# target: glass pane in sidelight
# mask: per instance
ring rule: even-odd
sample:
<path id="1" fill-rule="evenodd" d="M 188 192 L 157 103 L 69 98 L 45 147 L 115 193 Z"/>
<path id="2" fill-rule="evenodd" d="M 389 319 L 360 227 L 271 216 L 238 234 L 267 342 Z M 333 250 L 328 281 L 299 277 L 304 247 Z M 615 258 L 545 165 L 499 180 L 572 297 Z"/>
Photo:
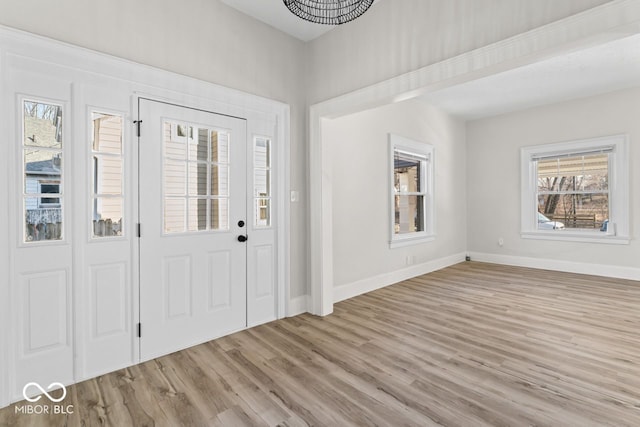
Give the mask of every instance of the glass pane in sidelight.
<path id="1" fill-rule="evenodd" d="M 256 169 L 254 172 L 254 196 L 261 197 L 266 197 L 270 196 L 270 170 L 266 170 Z"/>
<path id="2" fill-rule="evenodd" d="M 48 151 L 29 148 L 24 149 L 24 172 L 25 170 L 24 188 L 25 194 L 35 194 L 43 192 L 48 193 L 61 193 L 62 161 L 62 153 L 58 151 Z M 42 185 L 48 185 L 48 190 L 42 192 Z M 51 190 L 51 185 L 57 185 L 55 191 Z"/>
<path id="3" fill-rule="evenodd" d="M 256 198 L 255 201 L 255 227 L 269 227 L 271 224 L 271 200 L 267 198 Z"/>
<path id="4" fill-rule="evenodd" d="M 54 240 L 61 240 L 63 235 L 63 219 L 61 198 L 57 199 L 57 206 L 42 206 L 41 198 L 37 197 L 25 197 L 24 201 L 25 221 L 25 242 L 30 242 Z"/>
<path id="5" fill-rule="evenodd" d="M 254 164 L 256 168 L 260 168 L 265 169 L 270 167 L 271 159 L 271 155 L 270 151 L 271 145 L 271 141 L 266 138 L 257 137 L 259 138 L 255 138 L 254 155 Z"/>
<path id="6" fill-rule="evenodd" d="M 122 116 L 96 112 L 91 113 L 92 121 L 92 151 L 117 155 L 122 155 L 123 125 L 123 121 Z"/>
<path id="7" fill-rule="evenodd" d="M 123 168 L 121 156 L 106 156 L 95 154 L 93 157 L 93 193 L 96 195 L 106 194 L 107 195 L 117 195 L 122 194 L 123 178 Z"/>
<path id="8" fill-rule="evenodd" d="M 62 107 L 58 105 L 34 101 L 29 101 L 25 100 L 23 103 L 23 116 L 24 120 L 23 127 L 23 146 L 62 149 Z"/>
<path id="9" fill-rule="evenodd" d="M 93 238 L 123 236 L 123 199 L 120 197 L 97 197 L 92 199 L 93 209 L 92 236 Z"/>

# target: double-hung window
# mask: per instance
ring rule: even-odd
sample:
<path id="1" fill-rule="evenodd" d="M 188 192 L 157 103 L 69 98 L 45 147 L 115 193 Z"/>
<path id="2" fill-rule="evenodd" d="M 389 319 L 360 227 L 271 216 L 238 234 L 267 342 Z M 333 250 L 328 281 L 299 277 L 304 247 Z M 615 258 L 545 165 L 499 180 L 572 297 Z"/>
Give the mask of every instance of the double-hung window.
<path id="1" fill-rule="evenodd" d="M 434 149 L 432 145 L 427 144 L 390 134 L 389 139 L 391 192 L 390 203 L 390 247 L 397 247 L 432 240 L 434 236 L 433 162 Z"/>
<path id="2" fill-rule="evenodd" d="M 522 192 L 522 237 L 557 240 L 590 241 L 609 243 L 627 243 L 629 238 L 628 197 L 628 162 L 626 136 L 611 136 L 563 143 L 526 147 L 521 150 Z"/>

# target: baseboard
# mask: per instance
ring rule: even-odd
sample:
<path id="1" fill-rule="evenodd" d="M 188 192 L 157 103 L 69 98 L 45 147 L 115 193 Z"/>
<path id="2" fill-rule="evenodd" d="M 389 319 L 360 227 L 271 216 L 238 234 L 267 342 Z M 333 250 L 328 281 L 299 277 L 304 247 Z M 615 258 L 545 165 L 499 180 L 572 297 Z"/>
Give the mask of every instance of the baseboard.
<path id="1" fill-rule="evenodd" d="M 602 264 L 586 263 L 549 259 L 525 257 L 513 256 L 486 253 L 470 252 L 471 261 L 475 261 L 540 269 L 583 274 L 623 279 L 640 281 L 640 268 L 606 265 Z"/>
<path id="2" fill-rule="evenodd" d="M 464 261 L 466 253 L 460 253 L 429 261 L 399 270 L 350 283 L 334 288 L 334 302 L 338 302 L 369 292 L 415 277 L 448 267 Z"/>
<path id="3" fill-rule="evenodd" d="M 289 303 L 287 307 L 286 313 L 286 317 L 292 317 L 304 313 L 309 312 L 309 295 L 304 295 L 302 296 L 296 297 L 289 300 Z"/>

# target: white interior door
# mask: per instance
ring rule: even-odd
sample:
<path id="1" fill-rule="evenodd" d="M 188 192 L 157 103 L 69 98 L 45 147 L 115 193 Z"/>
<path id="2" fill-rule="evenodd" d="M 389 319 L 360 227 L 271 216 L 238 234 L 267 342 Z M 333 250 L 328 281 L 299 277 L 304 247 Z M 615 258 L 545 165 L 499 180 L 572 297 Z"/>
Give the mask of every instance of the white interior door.
<path id="1" fill-rule="evenodd" d="M 246 235 L 247 211 L 247 151 L 246 124 L 245 120 L 140 98 L 139 119 L 142 123 L 139 149 L 140 247 L 140 285 L 141 359 L 146 360 L 203 342 L 247 327 L 247 304 L 246 243 L 240 240 Z"/>

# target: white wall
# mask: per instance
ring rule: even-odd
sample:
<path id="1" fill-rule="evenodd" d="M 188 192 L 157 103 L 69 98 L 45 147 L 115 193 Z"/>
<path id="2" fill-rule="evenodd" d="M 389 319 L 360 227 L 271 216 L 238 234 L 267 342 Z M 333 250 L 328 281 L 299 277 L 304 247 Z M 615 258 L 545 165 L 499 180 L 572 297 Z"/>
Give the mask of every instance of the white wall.
<path id="1" fill-rule="evenodd" d="M 307 55 L 307 72 L 309 76 L 308 102 L 312 104 L 344 94 L 493 43 L 606 3 L 610 0 L 382 0 L 374 5 L 364 16 L 350 23 L 339 27 L 309 43 Z"/>
<path id="2" fill-rule="evenodd" d="M 30 32 L 134 61 L 283 102 L 291 105 L 291 189 L 300 191 L 300 201 L 291 205 L 291 297 L 307 294 L 307 217 L 305 124 L 303 57 L 304 43 L 243 14 L 217 0 L 112 0 L 100 3 L 83 0 L 61 0 L 53 2 L 38 0 L 0 0 L 0 24 Z"/>
<path id="3" fill-rule="evenodd" d="M 407 269 L 407 256 L 412 257 L 415 265 L 463 253 L 466 247 L 465 124 L 420 101 L 410 100 L 326 121 L 322 129 L 324 142 L 330 145 L 332 156 L 331 172 L 333 187 L 333 258 L 335 287 L 348 286 L 361 281 Z M 436 206 L 435 227 L 436 237 L 435 241 L 393 249 L 389 248 L 389 163 L 388 132 L 433 145 L 435 150 L 435 200 Z"/>
<path id="4" fill-rule="evenodd" d="M 639 268 L 640 244 L 637 239 L 637 234 L 640 229 L 640 87 L 552 105 L 470 122 L 467 126 L 468 248 L 471 253 L 489 254 L 491 259 L 500 260 L 500 257 L 523 257 L 557 262 L 584 263 L 586 271 L 604 274 L 611 271 L 591 265 L 604 265 L 626 268 Z M 630 224 L 632 240 L 629 245 L 565 242 L 522 239 L 520 233 L 520 147 L 574 140 L 615 134 L 628 134 L 630 143 Z M 504 237 L 504 246 L 500 247 L 497 243 L 499 237 Z"/>

